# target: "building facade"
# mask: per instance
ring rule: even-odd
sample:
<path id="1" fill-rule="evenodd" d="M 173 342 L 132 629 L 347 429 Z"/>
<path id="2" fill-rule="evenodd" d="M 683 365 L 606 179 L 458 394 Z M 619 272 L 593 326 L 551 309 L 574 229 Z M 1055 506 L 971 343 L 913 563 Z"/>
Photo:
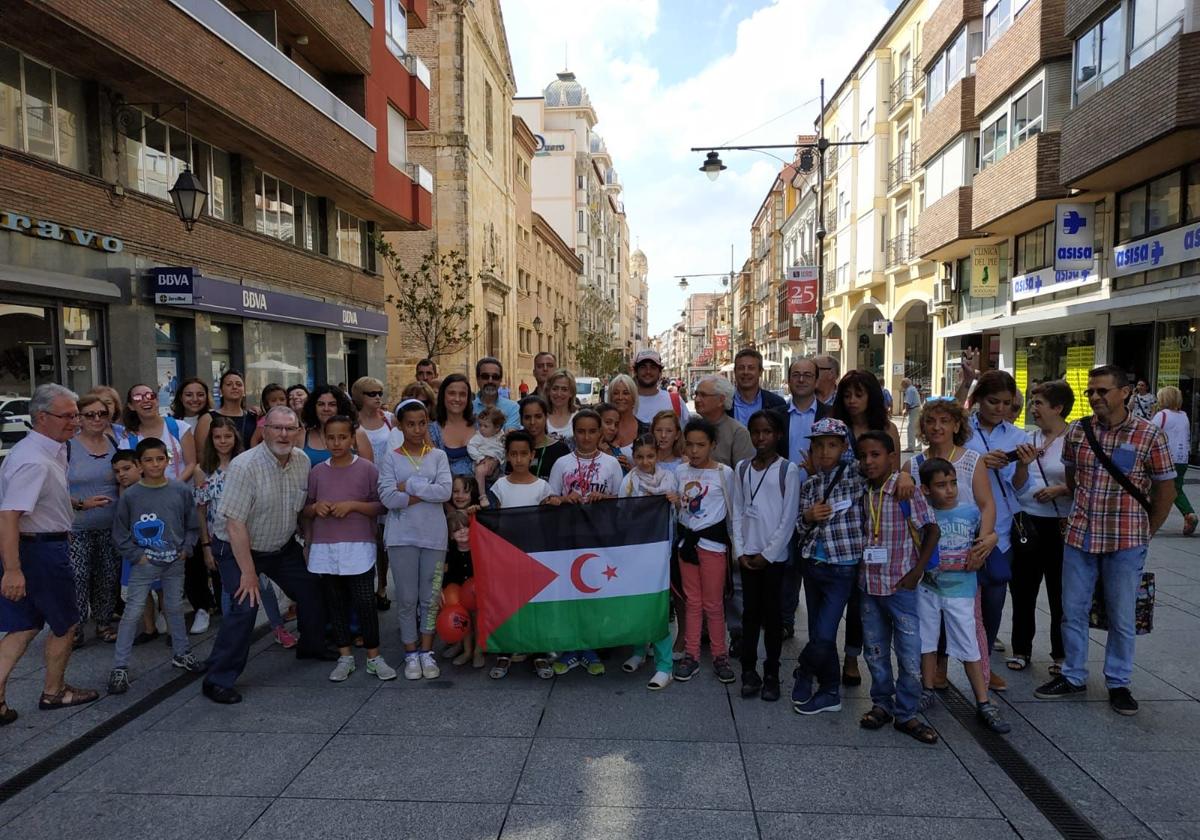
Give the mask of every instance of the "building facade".
<path id="1" fill-rule="evenodd" d="M 268 382 L 337 382 L 385 372 L 384 286 L 371 242 L 377 232 L 430 226 L 431 175 L 407 158 L 406 134 L 429 124 L 429 73 L 402 45 L 426 24 L 426 0 L 383 3 L 264 0 L 253 5 L 213 0 L 87 0 L 5 3 L 0 40 L 0 392 L 24 395 L 43 382 L 58 381 L 82 391 L 96 384 L 160 383 L 196 375 L 213 382 L 227 369 L 243 369 L 252 394 Z M 202 216 L 187 231 L 167 193 L 184 170 L 190 168 L 208 193 Z M 140 25 L 128 25 L 132 6 Z"/>

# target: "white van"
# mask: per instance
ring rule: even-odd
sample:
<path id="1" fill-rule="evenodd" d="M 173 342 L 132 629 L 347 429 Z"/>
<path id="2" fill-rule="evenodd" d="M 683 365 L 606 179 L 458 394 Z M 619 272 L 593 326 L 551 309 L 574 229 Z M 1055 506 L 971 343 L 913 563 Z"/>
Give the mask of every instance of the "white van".
<path id="1" fill-rule="evenodd" d="M 576 378 L 576 390 L 577 396 L 581 405 L 595 405 L 599 403 L 600 380 L 595 377 L 591 377 L 581 376 Z"/>

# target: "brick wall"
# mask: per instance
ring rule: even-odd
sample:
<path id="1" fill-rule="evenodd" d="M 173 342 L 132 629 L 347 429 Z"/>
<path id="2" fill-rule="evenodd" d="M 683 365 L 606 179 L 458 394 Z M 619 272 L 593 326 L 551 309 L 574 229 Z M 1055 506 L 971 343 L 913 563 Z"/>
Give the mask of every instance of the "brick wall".
<path id="1" fill-rule="evenodd" d="M 971 227 L 972 187 L 963 187 L 955 190 L 928 206 L 921 212 L 915 247 L 916 253 L 923 257 L 969 234 Z"/>
<path id="2" fill-rule="evenodd" d="M 1061 182 L 1068 185 L 1133 151 L 1180 129 L 1200 127 L 1200 32 L 1181 36 L 1129 72 L 1076 107 L 1063 120 Z M 1144 107 L 1144 103 L 1155 103 L 1153 108 Z"/>
<path id="3" fill-rule="evenodd" d="M 957 82 L 935 106 L 925 116 L 922 122 L 919 151 L 922 165 L 926 163 L 960 133 L 979 129 L 979 121 L 975 114 L 975 77 L 969 76 Z"/>
<path id="4" fill-rule="evenodd" d="M 976 74 L 975 113 L 982 116 L 1015 86 L 1039 65 L 1053 60 L 1072 56 L 1073 43 L 1063 35 L 1063 17 L 1066 0 L 1033 0 L 1012 25 L 978 60 Z"/>
<path id="5" fill-rule="evenodd" d="M 367 307 L 381 307 L 383 300 L 381 279 L 354 267 L 308 252 L 238 226 L 205 218 L 188 233 L 170 203 L 129 191 L 122 197 L 113 196 L 106 182 L 0 148 L 0 206 L 35 217 L 94 230 L 123 239 L 126 253 L 160 265 L 192 265 L 208 275 L 253 284 L 269 284 L 322 298 L 329 297 Z"/>
<path id="6" fill-rule="evenodd" d="M 1094 14 L 1104 7 L 1115 7 L 1116 3 L 1112 0 L 1068 0 L 1064 10 L 1064 35 L 1074 36 Z"/>
<path id="7" fill-rule="evenodd" d="M 290 0 L 321 32 L 327 38 L 341 50 L 365 73 L 371 73 L 371 27 L 347 0 Z"/>
<path id="8" fill-rule="evenodd" d="M 1038 135 L 1007 155 L 998 163 L 988 167 L 974 177 L 971 227 L 978 230 L 1008 214 L 1038 200 L 1065 197 L 1067 192 L 1058 182 L 1061 144 L 1059 132 L 1051 132 Z M 920 223 L 924 226 L 926 215 L 922 214 Z"/>
<path id="9" fill-rule="evenodd" d="M 923 66 L 919 68 L 922 72 L 932 65 L 941 51 L 966 21 L 981 17 L 983 12 L 983 0 L 942 0 L 933 11 L 925 25 L 920 60 Z"/>

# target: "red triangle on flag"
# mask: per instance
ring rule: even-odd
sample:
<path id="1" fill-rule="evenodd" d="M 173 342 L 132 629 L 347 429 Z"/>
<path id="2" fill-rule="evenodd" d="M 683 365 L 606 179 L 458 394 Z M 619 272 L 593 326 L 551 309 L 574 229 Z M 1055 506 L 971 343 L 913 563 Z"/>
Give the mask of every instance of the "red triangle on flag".
<path id="1" fill-rule="evenodd" d="M 558 577 L 557 573 L 471 517 L 470 544 L 478 603 L 476 626 L 478 644 L 485 645 L 491 634 Z"/>

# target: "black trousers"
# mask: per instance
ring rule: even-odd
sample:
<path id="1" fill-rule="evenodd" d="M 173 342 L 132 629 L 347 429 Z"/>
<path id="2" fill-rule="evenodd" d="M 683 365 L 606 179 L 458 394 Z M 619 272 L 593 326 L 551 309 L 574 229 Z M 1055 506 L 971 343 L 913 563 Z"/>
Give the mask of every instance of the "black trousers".
<path id="1" fill-rule="evenodd" d="M 190 555 L 185 556 L 184 595 L 194 609 L 214 612 L 218 602 L 214 596 L 214 591 L 220 593 L 219 573 L 209 571 L 204 563 L 203 549 L 197 544 Z M 216 577 L 216 587 L 211 586 L 210 579 Z"/>
<path id="2" fill-rule="evenodd" d="M 1059 661 L 1065 658 L 1061 626 L 1063 614 L 1062 602 L 1063 541 L 1057 517 L 1030 516 L 1036 535 L 1037 549 L 1025 550 L 1015 540 L 1012 576 L 1010 587 L 1012 598 L 1012 629 L 1011 646 L 1012 654 L 1018 656 L 1032 656 L 1036 627 L 1037 600 L 1042 580 L 1045 580 L 1051 616 L 1050 623 L 1051 656 Z"/>
<path id="3" fill-rule="evenodd" d="M 765 568 L 756 570 L 740 568 L 743 597 L 741 660 L 743 671 L 755 670 L 756 665 L 760 628 L 763 634 L 766 655 L 763 663 L 764 675 L 778 679 L 782 641 L 782 611 L 783 591 L 787 565 L 783 563 L 768 563 Z"/>
<path id="4" fill-rule="evenodd" d="M 352 643 L 350 620 L 352 608 L 357 617 L 365 649 L 377 649 L 380 644 L 378 615 L 375 604 L 375 568 L 357 575 L 340 575 L 324 574 L 320 575 L 335 643 L 339 648 L 350 647 Z"/>

